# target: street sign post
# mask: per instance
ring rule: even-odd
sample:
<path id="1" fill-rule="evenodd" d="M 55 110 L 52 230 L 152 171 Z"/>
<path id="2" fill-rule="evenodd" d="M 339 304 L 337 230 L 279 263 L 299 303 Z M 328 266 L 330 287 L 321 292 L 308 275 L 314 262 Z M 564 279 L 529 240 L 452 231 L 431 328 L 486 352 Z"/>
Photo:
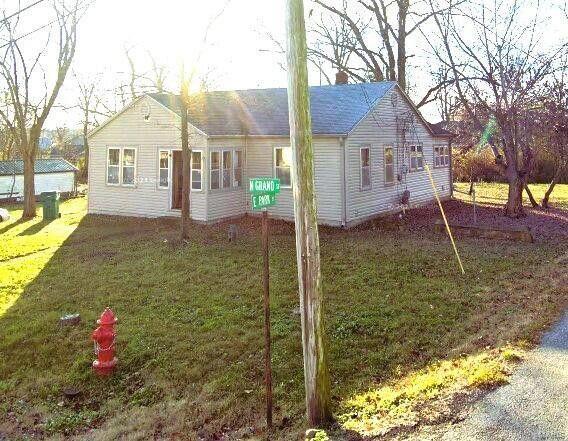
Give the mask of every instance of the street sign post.
<path id="1" fill-rule="evenodd" d="M 276 204 L 276 196 L 280 191 L 280 180 L 276 178 L 251 178 L 249 184 L 249 191 L 251 194 L 251 204 L 253 210 L 263 210 L 262 217 L 262 237 L 263 259 L 263 290 L 264 312 L 264 331 L 265 345 L 264 352 L 265 372 L 264 379 L 266 391 L 266 417 L 267 425 L 270 431 L 272 424 L 272 409 L 273 405 L 272 388 L 271 353 L 270 324 L 269 274 L 269 221 L 267 208 Z"/>

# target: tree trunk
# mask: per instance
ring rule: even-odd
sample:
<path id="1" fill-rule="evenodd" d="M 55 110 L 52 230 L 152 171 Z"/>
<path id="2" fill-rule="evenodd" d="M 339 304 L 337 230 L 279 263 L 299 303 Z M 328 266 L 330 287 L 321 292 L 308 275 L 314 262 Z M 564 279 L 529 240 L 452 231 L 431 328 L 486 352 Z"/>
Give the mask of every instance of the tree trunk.
<path id="1" fill-rule="evenodd" d="M 89 155 L 88 134 L 88 115 L 84 115 L 86 116 L 85 121 L 83 125 L 83 132 L 84 154 L 84 162 L 83 179 L 87 180 L 88 176 Z"/>
<path id="2" fill-rule="evenodd" d="M 528 184 L 526 184 L 525 183 L 524 188 L 528 196 L 530 201 L 533 208 L 539 207 L 539 205 L 537 201 L 535 199 L 529 187 L 528 188 Z"/>
<path id="3" fill-rule="evenodd" d="M 303 0 L 287 0 L 286 15 L 287 39 L 288 91 L 291 147 L 293 152 L 292 179 L 293 184 L 297 261 L 301 317 L 307 417 L 310 425 L 317 426 L 330 422 L 332 418 L 330 402 L 330 382 L 327 361 L 323 315 L 323 294 L 320 265 L 320 256 L 314 178 L 313 147 L 312 143 L 307 66 L 307 52 Z"/>
<path id="4" fill-rule="evenodd" d="M 36 216 L 35 184 L 34 183 L 34 165 L 35 159 L 33 154 L 31 154 L 25 149 L 23 153 L 24 177 L 24 207 L 22 217 L 22 219 L 30 219 Z"/>
<path id="5" fill-rule="evenodd" d="M 557 182 L 556 181 L 556 177 L 554 177 L 550 183 L 549 186 L 546 191 L 542 200 L 542 207 L 545 208 L 549 208 L 549 199 L 554 189 Z"/>
<path id="6" fill-rule="evenodd" d="M 504 212 L 506 216 L 516 218 L 524 216 L 524 210 L 522 202 L 522 192 L 525 185 L 515 172 L 515 175 L 508 176 L 509 187 L 508 188 L 508 198 L 505 207 Z"/>
<path id="7" fill-rule="evenodd" d="M 188 121 L 187 106 L 186 100 L 188 95 L 184 85 L 182 85 L 181 104 L 181 135 L 182 157 L 182 193 L 181 216 L 181 239 L 189 239 L 190 219 L 190 194 L 191 152 L 189 146 Z M 185 78 L 181 81 L 185 83 Z"/>

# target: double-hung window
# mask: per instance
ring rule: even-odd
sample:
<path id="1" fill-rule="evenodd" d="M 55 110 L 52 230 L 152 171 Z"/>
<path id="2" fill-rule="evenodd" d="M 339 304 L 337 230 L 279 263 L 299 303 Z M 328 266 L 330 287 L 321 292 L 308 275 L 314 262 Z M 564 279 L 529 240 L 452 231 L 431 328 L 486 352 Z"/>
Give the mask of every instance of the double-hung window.
<path id="1" fill-rule="evenodd" d="M 409 148 L 409 152 L 410 162 L 409 167 L 410 171 L 415 171 L 422 170 L 424 167 L 423 160 L 424 162 L 423 155 L 423 149 L 422 145 L 410 145 Z"/>
<path id="2" fill-rule="evenodd" d="M 120 148 L 109 148 L 107 154 L 107 178 L 106 183 L 112 185 L 119 185 L 120 181 Z"/>
<path id="3" fill-rule="evenodd" d="M 235 150 L 233 160 L 233 178 L 232 187 L 242 187 L 242 166 L 243 158 L 241 150 Z"/>
<path id="4" fill-rule="evenodd" d="M 449 166 L 450 161 L 449 152 L 449 147 L 441 145 L 439 146 L 434 146 L 433 151 L 434 149 L 434 167 L 442 167 Z"/>
<path id="5" fill-rule="evenodd" d="M 242 163 L 243 159 L 241 150 L 225 150 L 211 151 L 210 185 L 211 189 L 229 188 L 240 187 L 242 184 Z"/>
<path id="6" fill-rule="evenodd" d="M 360 189 L 362 190 L 371 189 L 371 168 L 370 151 L 370 147 L 360 147 Z"/>
<path id="7" fill-rule="evenodd" d="M 136 148 L 113 148 L 115 147 L 107 149 L 107 169 L 106 184 L 113 185 L 134 186 L 136 178 Z"/>
<path id="8" fill-rule="evenodd" d="M 201 151 L 192 151 L 191 156 L 191 190 L 202 190 L 202 155 Z"/>
<path id="9" fill-rule="evenodd" d="M 210 154 L 210 189 L 219 189 L 221 182 L 221 155 L 219 151 L 212 151 Z"/>
<path id="10" fill-rule="evenodd" d="M 159 150 L 159 177 L 158 188 L 169 188 L 169 162 L 170 156 L 169 151 L 165 150 Z"/>
<path id="11" fill-rule="evenodd" d="M 393 146 L 384 146 L 384 170 L 385 184 L 394 184 L 394 163 Z"/>
<path id="12" fill-rule="evenodd" d="M 291 147 L 276 147 L 274 157 L 274 176 L 280 180 L 280 187 L 291 187 L 291 173 L 292 155 L 292 151 Z"/>
<path id="13" fill-rule="evenodd" d="M 222 153 L 222 167 L 223 171 L 222 182 L 222 188 L 230 188 L 232 184 L 231 180 L 232 170 L 232 151 L 228 150 L 224 150 Z"/>

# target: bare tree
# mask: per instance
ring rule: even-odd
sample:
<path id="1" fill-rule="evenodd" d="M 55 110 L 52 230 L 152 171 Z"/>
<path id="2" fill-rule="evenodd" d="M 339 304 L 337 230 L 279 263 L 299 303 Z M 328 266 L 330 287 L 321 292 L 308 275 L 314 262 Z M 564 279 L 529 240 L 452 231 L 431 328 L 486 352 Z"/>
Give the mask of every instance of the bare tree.
<path id="1" fill-rule="evenodd" d="M 426 8 L 427 3 L 423 1 L 412 2 L 408 0 L 360 0 L 356 1 L 336 0 L 312 0 L 326 12 L 340 19 L 339 24 L 323 15 L 315 30 L 320 37 L 319 41 L 321 45 L 332 47 L 334 56 L 315 50 L 325 59 L 357 81 L 381 81 L 386 80 L 397 81 L 403 90 L 408 90 L 408 60 L 412 55 L 407 52 L 409 38 L 434 16 L 447 10 L 445 6 L 435 9 Z M 346 62 L 339 65 L 335 52 L 347 51 Z M 421 106 L 441 87 L 437 85 L 417 104 Z M 345 27 L 350 28 L 347 33 Z"/>
<path id="2" fill-rule="evenodd" d="M 549 199 L 556 185 L 562 177 L 568 170 L 568 85 L 566 84 L 565 71 L 562 71 L 559 76 L 550 83 L 545 86 L 543 93 L 541 109 L 542 113 L 541 118 L 534 121 L 539 125 L 540 143 L 540 147 L 552 161 L 554 168 L 553 176 L 546 191 L 542 201 L 542 206 L 547 209 L 549 205 Z"/>
<path id="3" fill-rule="evenodd" d="M 42 128 L 53 106 L 66 77 L 75 53 L 77 37 L 77 26 L 82 8 L 78 1 L 69 4 L 64 2 L 54 4 L 55 18 L 52 24 L 57 29 L 57 57 L 54 63 L 55 80 L 49 87 L 46 73 L 43 69 L 41 62 L 45 48 L 33 54 L 26 51 L 22 44 L 24 38 L 17 35 L 19 19 L 14 23 L 4 21 L 2 30 L 6 43 L 2 45 L 3 52 L 0 57 L 0 75 L 1 87 L 9 93 L 0 107 L 0 116 L 10 132 L 24 162 L 24 203 L 23 218 L 35 217 L 36 211 L 34 177 L 34 165 Z M 45 90 L 45 95 L 34 101 L 34 92 L 39 88 Z M 46 49 L 51 44 L 49 36 L 46 40 Z"/>
<path id="4" fill-rule="evenodd" d="M 566 44 L 562 42 L 558 47 L 545 51 L 537 37 L 538 19 L 538 4 L 533 5 L 534 18 L 526 22 L 522 15 L 526 11 L 518 0 L 493 0 L 491 7 L 486 3 L 461 9 L 458 2 L 450 0 L 449 7 L 444 14 L 433 14 L 437 32 L 436 44 L 430 34 L 428 40 L 434 53 L 442 64 L 449 70 L 460 103 L 481 136 L 490 120 L 496 121 L 496 130 L 486 138 L 494 154 L 496 163 L 508 181 L 509 189 L 505 212 L 506 216 L 517 217 L 523 215 L 522 192 L 526 187 L 534 156 L 532 145 L 534 138 L 534 115 L 538 102 L 535 92 L 560 66 L 559 60 L 566 49 Z M 430 0 L 431 11 L 440 11 L 437 1 Z M 468 33 L 461 32 L 465 28 L 469 29 Z"/>
<path id="5" fill-rule="evenodd" d="M 101 75 L 96 75 L 93 77 L 80 77 L 75 71 L 73 74 L 78 91 L 75 105 L 66 109 L 78 109 L 82 116 L 81 121 L 83 145 L 83 178 L 87 178 L 89 161 L 89 151 L 88 134 L 91 129 L 99 123 L 98 118 L 108 118 L 117 110 L 108 105 L 104 99 L 104 95 L 99 87 L 101 80 Z"/>

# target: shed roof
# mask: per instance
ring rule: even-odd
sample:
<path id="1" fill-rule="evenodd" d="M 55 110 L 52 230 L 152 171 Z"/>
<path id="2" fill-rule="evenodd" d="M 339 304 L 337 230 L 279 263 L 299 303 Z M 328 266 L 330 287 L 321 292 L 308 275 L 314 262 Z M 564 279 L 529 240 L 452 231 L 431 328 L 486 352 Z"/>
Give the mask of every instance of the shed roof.
<path id="1" fill-rule="evenodd" d="M 48 173 L 70 172 L 79 170 L 73 165 L 62 158 L 49 158 L 45 159 L 35 159 L 34 172 L 35 174 Z M 13 175 L 19 175 L 23 174 L 23 160 L 7 160 L 5 161 L 0 161 L 0 176 Z"/>
<path id="2" fill-rule="evenodd" d="M 191 96 L 189 106 L 189 122 L 207 135 L 213 136 L 264 135 L 289 136 L 288 101 L 286 88 L 203 92 Z M 397 83 L 384 82 L 309 87 L 312 122 L 312 133 L 318 135 L 347 135 L 387 93 Z M 162 93 L 151 93 L 149 96 L 174 112 L 180 115 L 180 99 L 178 95 Z"/>

